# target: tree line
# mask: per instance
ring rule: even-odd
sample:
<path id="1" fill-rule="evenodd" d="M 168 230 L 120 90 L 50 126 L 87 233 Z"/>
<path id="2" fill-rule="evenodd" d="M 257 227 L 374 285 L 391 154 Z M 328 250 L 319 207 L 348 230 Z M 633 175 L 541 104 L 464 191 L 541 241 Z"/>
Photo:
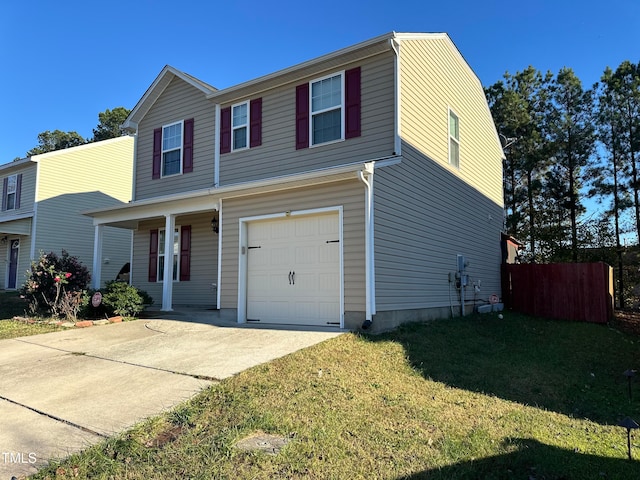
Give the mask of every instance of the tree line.
<path id="1" fill-rule="evenodd" d="M 505 157 L 503 168 L 504 180 L 505 226 L 507 232 L 525 244 L 524 259 L 531 262 L 581 261 L 586 253 L 601 246 L 615 252 L 619 291 L 623 290 L 624 239 L 633 236 L 636 244 L 640 233 L 640 65 L 625 60 L 615 70 L 606 67 L 599 82 L 586 89 L 571 68 L 563 68 L 555 76 L 551 72 L 543 73 L 531 66 L 515 74 L 505 73 L 503 79 L 484 89 L 503 145 Z M 601 215 L 586 216 L 585 200 L 595 198 L 605 207 Z M 624 307 L 622 293 L 618 303 Z"/>
<path id="2" fill-rule="evenodd" d="M 88 139 L 84 138 L 75 131 L 66 132 L 61 130 L 45 131 L 38 134 L 38 145 L 33 148 L 26 153 L 28 157 L 35 155 L 68 148 L 90 143 L 118 137 L 126 134 L 121 127 L 131 111 L 123 107 L 117 107 L 112 110 L 106 109 L 105 111 L 98 114 L 99 122 L 97 126 L 93 130 L 93 137 Z"/>

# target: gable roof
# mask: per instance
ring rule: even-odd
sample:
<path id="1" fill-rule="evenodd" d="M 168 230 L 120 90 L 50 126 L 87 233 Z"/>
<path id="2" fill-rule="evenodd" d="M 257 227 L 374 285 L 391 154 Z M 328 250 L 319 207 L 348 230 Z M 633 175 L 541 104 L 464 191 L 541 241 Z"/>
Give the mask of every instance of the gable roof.
<path id="1" fill-rule="evenodd" d="M 122 126 L 124 128 L 130 130 L 136 130 L 138 122 L 142 119 L 165 89 L 174 78 L 178 78 L 188 84 L 199 90 L 206 96 L 216 92 L 216 88 L 167 64 L 162 70 L 148 89 L 132 110 Z"/>

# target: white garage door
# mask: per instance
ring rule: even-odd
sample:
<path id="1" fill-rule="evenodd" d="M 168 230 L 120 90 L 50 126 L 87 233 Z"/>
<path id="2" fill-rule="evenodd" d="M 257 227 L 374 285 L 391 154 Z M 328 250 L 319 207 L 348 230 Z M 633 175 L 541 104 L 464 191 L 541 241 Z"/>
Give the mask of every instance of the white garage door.
<path id="1" fill-rule="evenodd" d="M 337 213 L 318 215 L 294 217 L 283 219 L 253 222 L 248 225 L 247 276 L 247 321 L 303 325 L 340 325 L 340 267 L 339 218 Z"/>

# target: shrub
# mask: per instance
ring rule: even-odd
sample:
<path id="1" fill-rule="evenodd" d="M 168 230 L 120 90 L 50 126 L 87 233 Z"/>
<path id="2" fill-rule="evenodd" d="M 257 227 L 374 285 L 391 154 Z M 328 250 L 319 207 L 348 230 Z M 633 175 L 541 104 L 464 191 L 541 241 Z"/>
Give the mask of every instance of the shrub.
<path id="1" fill-rule="evenodd" d="M 20 290 L 20 294 L 28 300 L 30 314 L 59 316 L 63 314 L 73 317 L 78 312 L 77 308 L 83 292 L 86 288 L 90 280 L 89 270 L 75 257 L 70 255 L 63 249 L 60 257 L 53 252 L 45 253 L 41 252 L 38 260 L 32 262 L 28 278 Z"/>
<path id="2" fill-rule="evenodd" d="M 148 294 L 125 282 L 111 281 L 106 283 L 105 289 L 103 293 L 103 303 L 112 313 L 127 317 L 133 317 L 144 310 L 145 299 L 151 300 Z"/>

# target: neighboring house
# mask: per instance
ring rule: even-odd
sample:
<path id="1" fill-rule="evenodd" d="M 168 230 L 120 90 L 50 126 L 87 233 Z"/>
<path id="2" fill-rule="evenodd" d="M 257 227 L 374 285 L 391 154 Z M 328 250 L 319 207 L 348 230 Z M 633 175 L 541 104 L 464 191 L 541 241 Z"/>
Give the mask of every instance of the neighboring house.
<path id="1" fill-rule="evenodd" d="M 459 255 L 465 255 L 469 282 L 465 295 L 468 311 L 475 300 L 500 293 L 502 202 L 502 150 L 480 82 L 446 34 L 412 34 L 390 33 L 221 91 L 167 65 L 128 116 L 125 126 L 136 133 L 134 200 L 130 204 L 88 212 L 97 226 L 119 226 L 134 231 L 132 283 L 149 292 L 165 311 L 180 305 L 219 307 L 222 317 L 244 322 L 295 324 L 385 330 L 407 320 L 445 317 L 461 309 L 455 277 Z"/>
<path id="2" fill-rule="evenodd" d="M 116 203 L 130 201 L 133 176 L 133 137 L 127 136 L 29 157 L 0 166 L 0 191 L 2 195 L 2 208 L 0 212 L 0 259 L 4 260 L 0 268 L 0 289 L 10 290 L 20 288 L 24 282 L 32 261 L 37 259 L 41 252 L 53 252 L 60 255 L 63 249 L 80 260 L 93 274 L 95 229 L 91 220 L 81 213 L 88 208 L 97 208 Z M 105 245 L 98 262 L 102 267 L 102 281 L 115 279 L 123 265 L 131 261 L 131 232 L 108 227 L 104 233 Z"/>

